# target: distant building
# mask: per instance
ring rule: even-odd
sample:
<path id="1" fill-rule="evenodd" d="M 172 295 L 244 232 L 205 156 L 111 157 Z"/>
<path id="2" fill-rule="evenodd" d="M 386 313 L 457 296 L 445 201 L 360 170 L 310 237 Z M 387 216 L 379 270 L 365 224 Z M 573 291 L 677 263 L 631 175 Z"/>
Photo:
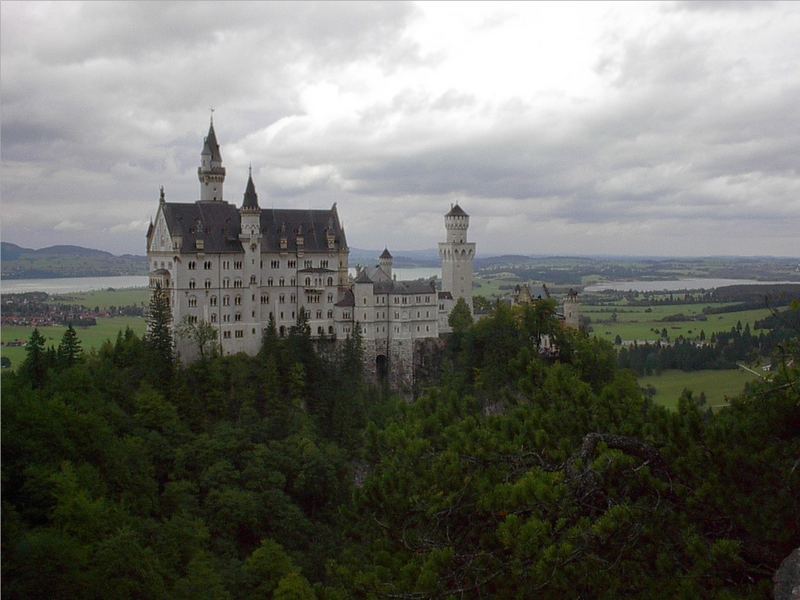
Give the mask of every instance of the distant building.
<path id="1" fill-rule="evenodd" d="M 436 289 L 435 280 L 398 281 L 392 270 L 393 255 L 385 248 L 374 267 L 358 267 L 355 277 L 348 276 L 349 248 L 335 203 L 328 209 L 262 209 L 250 172 L 240 208 L 225 201 L 223 189 L 226 172 L 212 121 L 203 146 L 198 174 L 201 199 L 190 203 L 167 202 L 162 188 L 156 216 L 146 233 L 151 287 L 159 286 L 168 292 L 174 324 L 208 322 L 216 328 L 223 354 L 257 353 L 271 316 L 279 336 L 285 336 L 304 310 L 314 338 L 341 340 L 353 334 L 357 323 L 364 339 L 368 371 L 402 386 L 410 385 L 421 342 L 449 332 L 448 316 L 458 298 L 463 298 L 472 308 L 472 281 L 475 244 L 467 242 L 469 216 L 456 203 L 444 217 L 448 241 L 438 244 L 442 263 L 442 291 Z M 189 340 L 177 338 L 177 351 L 184 360 L 192 360 L 198 351 Z"/>

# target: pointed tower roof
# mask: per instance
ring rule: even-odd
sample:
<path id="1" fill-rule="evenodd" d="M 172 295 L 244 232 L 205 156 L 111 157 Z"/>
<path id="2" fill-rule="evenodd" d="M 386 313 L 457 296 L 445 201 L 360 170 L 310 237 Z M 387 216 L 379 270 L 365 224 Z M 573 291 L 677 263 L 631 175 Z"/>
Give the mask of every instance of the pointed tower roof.
<path id="1" fill-rule="evenodd" d="M 391 259 L 393 258 L 391 254 L 388 250 L 389 249 L 385 247 L 383 252 L 382 253 L 379 257 L 381 259 Z"/>
<path id="2" fill-rule="evenodd" d="M 444 216 L 469 216 L 457 203 L 451 206 L 451 210 Z"/>
<path id="3" fill-rule="evenodd" d="M 252 170 L 250 169 L 249 175 L 244 195 L 242 209 L 259 209 L 258 198 L 252 178 Z"/>
<path id="4" fill-rule="evenodd" d="M 212 120 L 210 125 L 208 134 L 204 140 L 204 146 L 201 154 L 211 154 L 211 160 L 220 163 L 222 162 L 221 155 Z"/>

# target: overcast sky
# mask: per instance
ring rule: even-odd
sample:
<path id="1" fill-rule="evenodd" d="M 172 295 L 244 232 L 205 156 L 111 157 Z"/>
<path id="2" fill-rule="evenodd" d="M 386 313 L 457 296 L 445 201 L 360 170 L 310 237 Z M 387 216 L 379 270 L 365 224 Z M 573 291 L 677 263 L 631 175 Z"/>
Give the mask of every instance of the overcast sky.
<path id="1" fill-rule="evenodd" d="M 199 197 L 198 166 L 211 105 L 226 172 L 225 199 L 240 205 L 250 163 L 262 207 L 326 208 L 336 201 L 351 245 L 362 248 L 431 249 L 443 236 L 443 214 L 456 201 L 471 215 L 470 235 L 483 255 L 510 252 L 527 254 L 774 255 L 800 256 L 800 3 L 450 4 L 356 3 L 352 4 L 162 3 L 4 3 L 0 4 L 2 109 L 2 239 L 30 247 L 67 243 L 144 255 L 146 225 L 157 209 L 159 185 L 165 186 L 168 202 L 193 202 Z"/>

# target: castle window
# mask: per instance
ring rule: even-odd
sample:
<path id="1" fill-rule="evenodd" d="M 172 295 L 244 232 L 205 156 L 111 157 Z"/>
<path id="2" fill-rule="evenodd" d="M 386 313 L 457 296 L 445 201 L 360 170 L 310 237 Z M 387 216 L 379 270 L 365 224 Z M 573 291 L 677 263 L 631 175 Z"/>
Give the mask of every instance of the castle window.
<path id="1" fill-rule="evenodd" d="M 224 295 L 226 296 L 223 296 L 223 306 L 229 306 L 230 304 L 230 298 L 228 295 Z"/>
<path id="2" fill-rule="evenodd" d="M 235 312 L 234 320 L 237 322 L 241 321 L 241 313 L 237 312 L 236 314 Z"/>
<path id="3" fill-rule="evenodd" d="M 286 331 L 285 326 L 281 325 L 279 329 L 279 333 L 280 337 L 285 337 Z"/>
<path id="4" fill-rule="evenodd" d="M 425 301 L 426 303 L 430 303 L 430 296 L 426 296 L 425 299 Z"/>
<path id="5" fill-rule="evenodd" d="M 304 268 L 308 269 L 313 267 L 313 261 L 311 260 L 305 260 L 304 263 Z"/>
<path id="6" fill-rule="evenodd" d="M 327 280 L 327 284 L 328 286 L 332 286 L 333 284 L 333 279 L 332 277 L 328 277 Z"/>
<path id="7" fill-rule="evenodd" d="M 251 318 L 255 318 L 256 314 L 255 311 L 251 311 Z"/>
<path id="8" fill-rule="evenodd" d="M 217 306 L 217 297 L 215 296 L 211 296 L 210 299 L 210 306 Z"/>
<path id="9" fill-rule="evenodd" d="M 327 317 L 328 319 L 332 319 L 333 317 L 333 310 L 328 310 L 327 313 Z"/>
<path id="10" fill-rule="evenodd" d="M 367 298 L 365 298 L 367 297 L 363 298 L 363 304 L 366 305 L 367 303 Z"/>
<path id="11" fill-rule="evenodd" d="M 288 268 L 296 268 L 296 260 L 292 260 L 294 259 L 288 261 Z"/>
<path id="12" fill-rule="evenodd" d="M 280 294 L 279 297 L 279 301 L 281 304 L 285 303 L 285 296 L 284 294 Z"/>
<path id="13" fill-rule="evenodd" d="M 270 264 L 270 265 L 272 269 L 276 269 L 280 268 L 280 261 L 278 260 L 272 260 Z"/>
<path id="14" fill-rule="evenodd" d="M 321 260 L 320 263 L 320 267 L 323 268 L 328 268 L 328 260 Z"/>
<path id="15" fill-rule="evenodd" d="M 317 310 L 316 313 L 316 318 L 321 320 L 323 312 L 322 310 Z"/>
<path id="16" fill-rule="evenodd" d="M 270 276 L 267 280 L 267 285 L 271 287 L 272 285 L 273 287 L 273 278 L 271 277 Z"/>
<path id="17" fill-rule="evenodd" d="M 234 280 L 234 284 L 233 287 L 236 288 L 240 288 L 242 287 L 242 283 L 241 279 L 238 279 L 238 278 Z"/>
<path id="18" fill-rule="evenodd" d="M 195 270 L 196 266 L 196 262 L 194 261 L 189 261 L 187 267 L 188 265 L 188 270 Z"/>
<path id="19" fill-rule="evenodd" d="M 204 282 L 204 286 L 206 289 L 210 289 L 211 287 L 211 281 L 210 279 L 206 279 Z"/>
<path id="20" fill-rule="evenodd" d="M 235 337 L 238 338 L 243 338 L 244 336 L 244 331 L 242 330 L 236 330 L 235 333 Z"/>
<path id="21" fill-rule="evenodd" d="M 420 303 L 421 301 L 421 300 L 420 296 L 417 296 L 416 299 L 416 303 Z"/>
<path id="22" fill-rule="evenodd" d="M 396 295 L 393 299 L 395 304 L 398 304 L 399 303 L 399 299 Z"/>
<path id="23" fill-rule="evenodd" d="M 188 298 L 188 306 L 191 307 L 196 307 L 197 303 L 197 297 L 193 295 Z"/>
<path id="24" fill-rule="evenodd" d="M 260 260 L 260 268 L 263 269 L 263 260 Z"/>
<path id="25" fill-rule="evenodd" d="M 324 330 L 322 326 L 318 326 L 317 331 L 318 335 L 324 335 Z"/>
<path id="26" fill-rule="evenodd" d="M 268 296 L 262 294 L 260 300 L 261 304 L 267 304 L 269 300 L 268 301 Z"/>
<path id="27" fill-rule="evenodd" d="M 417 318 L 419 319 L 421 315 L 420 311 L 417 311 Z"/>
<path id="28" fill-rule="evenodd" d="M 296 296 L 295 294 L 291 294 L 290 297 L 290 303 L 295 303 L 296 301 Z"/>
<path id="29" fill-rule="evenodd" d="M 294 320 L 296 317 L 295 313 L 293 310 L 291 313 L 291 318 Z"/>
<path id="30" fill-rule="evenodd" d="M 216 313 L 212 313 L 210 316 L 210 320 L 213 324 L 214 323 L 217 321 L 217 317 Z"/>
<path id="31" fill-rule="evenodd" d="M 429 316 L 429 311 L 426 311 L 426 318 L 429 318 L 430 314 Z"/>
<path id="32" fill-rule="evenodd" d="M 195 289 L 196 285 L 196 283 L 194 279 L 190 279 L 189 282 L 189 289 Z"/>
<path id="33" fill-rule="evenodd" d="M 285 280 L 282 276 L 280 279 L 279 277 L 279 286 L 281 286 L 281 287 L 285 285 Z"/>
<path id="34" fill-rule="evenodd" d="M 223 322 L 230 322 L 230 315 L 228 314 L 224 314 L 223 317 Z"/>
<path id="35" fill-rule="evenodd" d="M 234 269 L 238 269 L 238 270 L 242 269 L 242 261 L 234 261 Z"/>
<path id="36" fill-rule="evenodd" d="M 407 297 L 403 297 L 402 300 L 402 304 L 407 304 Z"/>
<path id="37" fill-rule="evenodd" d="M 333 326 L 329 326 L 328 328 L 328 332 L 331 336 L 332 335 L 334 334 L 334 330 Z"/>
<path id="38" fill-rule="evenodd" d="M 223 269 L 230 269 L 230 262 L 229 260 L 225 260 L 222 264 L 223 265 Z"/>
<path id="39" fill-rule="evenodd" d="M 197 323 L 198 319 L 199 318 L 195 315 L 190 315 L 187 317 L 187 321 L 192 324 Z"/>
<path id="40" fill-rule="evenodd" d="M 306 277 L 305 280 L 305 284 L 306 286 L 310 286 L 311 284 L 311 279 L 310 277 Z"/>
<path id="41" fill-rule="evenodd" d="M 333 294 L 328 294 L 327 297 L 327 301 L 328 303 L 332 303 L 333 301 Z"/>
<path id="42" fill-rule="evenodd" d="M 223 338 L 226 339 L 230 339 L 231 335 L 230 336 L 230 331 L 224 331 L 223 334 Z"/>
<path id="43" fill-rule="evenodd" d="M 364 315 L 364 319 L 366 322 L 367 318 L 367 314 L 365 311 Z"/>
<path id="44" fill-rule="evenodd" d="M 291 286 L 295 286 L 296 284 L 296 280 L 293 276 L 290 280 L 290 284 Z"/>
<path id="45" fill-rule="evenodd" d="M 256 277 L 255 275 L 251 275 L 250 279 L 250 283 L 253 284 L 257 283 L 256 282 Z"/>
<path id="46" fill-rule="evenodd" d="M 430 331 L 429 326 L 426 325 L 426 332 L 429 332 Z"/>
<path id="47" fill-rule="evenodd" d="M 205 261 L 204 264 L 204 270 L 211 270 L 212 268 L 212 262 L 210 261 Z"/>
<path id="48" fill-rule="evenodd" d="M 238 295 L 235 297 L 234 304 L 237 305 L 241 305 L 241 300 L 242 300 L 240 295 Z"/>
<path id="49" fill-rule="evenodd" d="M 226 288 L 230 287 L 230 282 L 229 278 L 224 278 L 222 281 L 222 287 L 225 288 Z"/>

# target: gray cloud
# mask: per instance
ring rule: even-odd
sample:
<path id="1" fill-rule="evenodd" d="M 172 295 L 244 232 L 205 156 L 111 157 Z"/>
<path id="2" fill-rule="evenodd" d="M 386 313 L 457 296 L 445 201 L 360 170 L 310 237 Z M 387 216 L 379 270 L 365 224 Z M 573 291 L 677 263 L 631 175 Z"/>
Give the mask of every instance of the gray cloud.
<path id="1" fill-rule="evenodd" d="M 630 27 L 611 13 L 597 39 L 593 69 L 585 73 L 597 89 L 584 95 L 556 90 L 506 92 L 487 86 L 436 85 L 440 69 L 465 46 L 423 47 L 414 33 L 428 16 L 415 5 L 399 3 L 296 4 L 292 3 L 106 3 L 42 4 L 2 3 L 2 158 L 3 238 L 22 244 L 81 243 L 121 252 L 143 252 L 143 233 L 136 230 L 155 210 L 159 184 L 164 184 L 170 200 L 191 201 L 197 196 L 196 167 L 211 104 L 217 107 L 217 129 L 229 174 L 225 189 L 229 201 L 240 201 L 249 161 L 263 202 L 298 207 L 339 204 L 352 244 L 431 247 L 441 235 L 441 213 L 457 199 L 475 216 L 473 227 L 482 252 L 652 252 L 654 244 L 666 252 L 799 254 L 800 190 L 796 159 L 800 151 L 800 49 L 794 38 L 800 22 L 800 8 L 784 4 L 757 7 L 660 5 L 642 26 Z M 514 4 L 476 20 L 475 32 L 500 32 L 514 23 Z"/>

